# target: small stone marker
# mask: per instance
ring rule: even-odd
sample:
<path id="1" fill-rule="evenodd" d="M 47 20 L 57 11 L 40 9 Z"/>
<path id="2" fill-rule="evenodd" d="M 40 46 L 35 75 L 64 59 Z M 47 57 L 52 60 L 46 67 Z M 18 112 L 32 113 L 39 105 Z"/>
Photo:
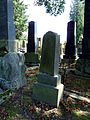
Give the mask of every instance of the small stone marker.
<path id="1" fill-rule="evenodd" d="M 60 99 L 62 96 L 63 92 L 63 88 L 64 88 L 63 84 L 61 84 L 61 77 L 62 76 L 58 75 L 59 65 L 59 48 L 60 40 L 60 36 L 55 33 L 54 33 L 50 31 L 48 32 L 44 35 L 43 40 L 42 53 L 41 57 L 40 72 L 38 76 L 38 82 L 34 84 L 33 93 L 33 98 L 38 100 L 43 101 L 57 107 L 59 106 Z"/>

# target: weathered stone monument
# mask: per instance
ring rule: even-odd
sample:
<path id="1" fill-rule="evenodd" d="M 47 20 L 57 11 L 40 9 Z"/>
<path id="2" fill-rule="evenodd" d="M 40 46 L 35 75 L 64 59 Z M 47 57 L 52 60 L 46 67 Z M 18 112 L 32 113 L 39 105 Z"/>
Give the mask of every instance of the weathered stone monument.
<path id="1" fill-rule="evenodd" d="M 50 31 L 46 33 L 43 38 L 42 52 L 41 59 L 40 68 L 40 72 L 38 76 L 38 82 L 34 84 L 33 93 L 33 98 L 38 100 L 43 101 L 57 107 L 59 106 L 59 103 L 62 96 L 64 87 L 62 83 L 61 85 L 61 77 L 58 73 L 59 67 L 59 48 L 60 40 L 60 36 L 55 33 L 54 33 Z"/>
<path id="2" fill-rule="evenodd" d="M 76 46 L 75 39 L 75 22 L 74 21 L 70 21 L 69 23 L 68 21 L 67 32 L 67 41 L 66 45 L 65 54 L 64 58 L 67 59 L 75 59 L 76 56 L 74 55 L 76 54 L 75 47 L 76 47 L 75 44 Z"/>
<path id="3" fill-rule="evenodd" d="M 90 77 L 90 1 L 89 0 L 85 0 L 85 10 L 84 14 L 85 12 L 84 17 L 84 31 L 82 45 L 82 54 L 80 55 L 76 65 L 76 70 L 77 68 L 76 73 L 81 75 Z"/>
<path id="4" fill-rule="evenodd" d="M 30 21 L 32 22 L 29 22 L 28 31 L 28 40 L 27 49 L 27 53 L 25 53 L 25 63 L 30 64 L 38 64 L 39 63 L 38 54 L 36 53 L 38 48 L 38 44 L 37 41 L 38 43 L 37 39 L 37 35 L 36 24 L 34 21 Z"/>
<path id="5" fill-rule="evenodd" d="M 0 86 L 1 88 L 6 90 L 7 89 L 11 89 L 13 90 L 18 89 L 26 84 L 25 73 L 25 67 L 24 63 L 25 59 L 23 54 L 19 54 L 18 52 L 18 54 L 14 51 L 16 51 L 15 44 L 15 28 L 13 18 L 13 0 L 0 0 Z"/>
<path id="6" fill-rule="evenodd" d="M 7 49 L 9 50 L 7 51 L 11 51 L 14 52 L 12 51 L 16 52 L 17 50 L 17 41 L 15 39 L 15 27 L 13 19 L 13 0 L 1 0 L 0 3 L 0 44 L 1 42 L 0 46 L 0 50 L 3 46 Z"/>

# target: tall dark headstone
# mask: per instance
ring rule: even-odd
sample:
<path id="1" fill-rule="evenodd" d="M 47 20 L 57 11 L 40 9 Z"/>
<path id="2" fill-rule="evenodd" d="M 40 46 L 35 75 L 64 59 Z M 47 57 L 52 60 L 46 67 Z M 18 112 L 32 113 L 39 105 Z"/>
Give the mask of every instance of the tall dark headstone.
<path id="1" fill-rule="evenodd" d="M 79 59 L 77 60 L 76 67 L 76 74 L 83 75 L 81 76 L 89 77 L 90 79 L 90 0 L 85 0 L 85 4 L 84 19 L 84 31 L 82 43 L 82 53 L 83 54 L 79 55 Z"/>
<path id="2" fill-rule="evenodd" d="M 37 35 L 36 37 L 37 33 L 36 28 L 36 23 L 34 21 L 30 21 L 32 22 L 29 22 L 28 31 L 28 41 L 27 48 L 27 52 L 36 52 L 35 49 L 37 42 Z"/>
<path id="3" fill-rule="evenodd" d="M 41 59 L 40 68 L 40 72 L 38 76 L 38 81 L 35 85 L 34 83 L 33 94 L 33 98 L 38 100 L 43 101 L 50 104 L 58 107 L 59 105 L 59 103 L 63 93 L 63 89 L 64 87 L 62 83 L 61 85 L 61 77 L 58 73 L 59 69 L 59 48 L 60 40 L 60 36 L 55 33 L 54 33 L 50 31 L 46 33 L 43 38 L 42 52 Z"/>
<path id="4" fill-rule="evenodd" d="M 37 33 L 37 27 L 35 22 L 34 21 L 30 21 L 32 22 L 29 22 L 28 31 L 28 40 L 27 49 L 27 53 L 25 53 L 25 62 L 28 64 L 35 64 L 39 63 L 38 54 L 36 53 L 38 48 L 38 44 Z"/>
<path id="5" fill-rule="evenodd" d="M 84 21 L 84 31 L 82 45 L 82 58 L 85 59 L 90 59 L 90 0 L 85 0 L 85 8 Z"/>
<path id="6" fill-rule="evenodd" d="M 75 59 L 75 52 L 76 54 L 75 47 L 76 47 L 75 44 L 76 46 L 75 39 L 75 22 L 74 21 L 70 21 L 69 23 L 68 21 L 67 32 L 67 41 L 66 45 L 65 54 L 64 58 L 69 59 Z"/>

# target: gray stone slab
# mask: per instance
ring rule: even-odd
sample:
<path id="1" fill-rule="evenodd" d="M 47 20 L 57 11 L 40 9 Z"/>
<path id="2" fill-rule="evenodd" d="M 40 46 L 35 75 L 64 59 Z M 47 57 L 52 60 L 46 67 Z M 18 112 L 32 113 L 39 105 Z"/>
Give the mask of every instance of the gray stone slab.
<path id="1" fill-rule="evenodd" d="M 13 90 L 18 89 L 23 86 L 26 85 L 26 81 L 25 74 L 26 67 L 24 63 L 25 57 L 24 59 L 24 55 L 19 53 L 17 54 L 13 52 L 11 52 L 7 54 L 3 57 L 0 57 L 0 85 L 1 85 L 3 89 L 11 89 Z"/>
<path id="2" fill-rule="evenodd" d="M 41 83 L 49 85 L 56 86 L 60 84 L 61 82 L 61 75 L 52 76 L 48 74 L 44 73 L 42 73 L 40 72 L 38 76 L 38 82 Z"/>
<path id="3" fill-rule="evenodd" d="M 13 17 L 13 0 L 0 0 L 0 40 L 15 40 L 15 27 Z"/>

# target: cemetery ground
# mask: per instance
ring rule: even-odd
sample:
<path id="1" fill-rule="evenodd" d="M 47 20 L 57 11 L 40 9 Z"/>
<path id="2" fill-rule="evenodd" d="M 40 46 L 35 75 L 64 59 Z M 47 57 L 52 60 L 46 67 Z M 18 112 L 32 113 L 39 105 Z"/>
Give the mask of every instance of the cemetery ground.
<path id="1" fill-rule="evenodd" d="M 90 102 L 85 101 L 87 100 L 79 99 L 75 99 L 74 97 L 70 96 L 71 91 L 69 91 L 70 90 L 72 90 L 73 93 L 76 93 L 82 96 L 82 95 L 89 98 L 90 96 L 90 91 L 89 86 L 90 88 L 90 82 L 85 83 L 85 81 L 82 82 L 79 77 L 79 80 L 76 80 L 74 75 L 70 74 L 66 75 L 65 73 L 64 75 L 64 69 L 61 69 L 63 70 L 59 72 L 63 74 L 62 79 L 62 81 L 65 86 L 67 85 L 67 87 L 65 87 L 63 98 L 64 99 L 60 101 L 60 106 L 57 108 L 54 107 L 44 103 L 40 102 L 37 101 L 32 99 L 33 89 L 33 85 L 37 80 L 37 76 L 39 72 L 39 68 L 31 69 L 31 67 L 27 67 L 26 72 L 27 86 L 24 87 L 19 89 L 14 92 L 12 92 L 12 95 L 1 105 L 0 106 L 0 120 L 90 120 Z M 66 91 L 66 89 L 68 89 L 69 92 Z"/>

